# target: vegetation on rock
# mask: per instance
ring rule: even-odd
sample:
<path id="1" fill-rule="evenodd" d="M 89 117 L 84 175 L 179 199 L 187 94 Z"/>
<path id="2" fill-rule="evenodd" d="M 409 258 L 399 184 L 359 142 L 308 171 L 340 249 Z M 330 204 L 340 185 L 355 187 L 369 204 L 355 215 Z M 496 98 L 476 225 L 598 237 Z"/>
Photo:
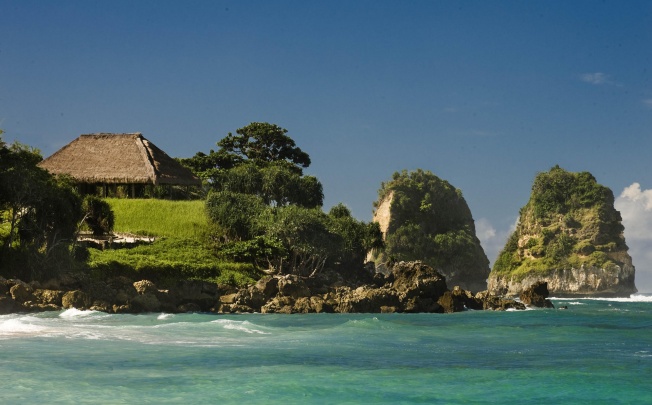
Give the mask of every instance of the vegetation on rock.
<path id="1" fill-rule="evenodd" d="M 394 173 L 391 181 L 382 184 L 378 200 L 373 204 L 377 209 L 391 198 L 390 219 L 385 230 L 385 248 L 378 250 L 374 259 L 378 262 L 421 260 L 442 272 L 451 285 L 459 284 L 470 289 L 484 289 L 486 278 L 489 272 L 489 262 L 476 236 L 473 218 L 460 190 L 428 171 L 419 169 L 412 172 L 404 171 Z"/>
<path id="2" fill-rule="evenodd" d="M 610 269 L 623 265 L 624 261 L 632 262 L 626 254 L 627 248 L 624 239 L 620 213 L 614 208 L 614 196 L 610 189 L 597 183 L 596 179 L 588 172 L 574 173 L 555 166 L 550 171 L 538 174 L 535 178 L 530 199 L 520 211 L 519 223 L 496 260 L 492 270 L 492 276 L 510 276 L 518 278 L 533 273 L 547 274 L 552 270 L 578 268 L 588 266 Z"/>

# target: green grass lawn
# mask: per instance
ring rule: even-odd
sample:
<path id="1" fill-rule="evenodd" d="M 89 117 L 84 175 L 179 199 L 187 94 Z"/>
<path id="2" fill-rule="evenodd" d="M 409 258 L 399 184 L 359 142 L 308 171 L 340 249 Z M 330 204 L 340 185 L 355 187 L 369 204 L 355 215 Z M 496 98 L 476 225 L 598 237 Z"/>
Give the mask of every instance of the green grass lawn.
<path id="1" fill-rule="evenodd" d="M 169 237 L 179 239 L 203 240 L 209 228 L 207 217 L 204 208 L 205 204 L 204 200 L 182 201 L 175 201 L 152 199 L 117 199 L 113 198 L 107 200 L 115 214 L 115 222 L 114 231 L 151 236 Z"/>
<path id="2" fill-rule="evenodd" d="M 181 278 L 201 279 L 238 285 L 244 285 L 254 282 L 261 274 L 250 264 L 226 262 L 217 258 L 207 241 L 210 227 L 204 209 L 204 201 L 174 201 L 150 199 L 107 199 L 115 215 L 114 232 L 136 234 L 158 237 L 154 243 L 141 245 L 129 248 L 100 250 L 90 249 L 89 268 L 99 276 L 123 275 L 133 278 L 149 279 L 158 283 L 165 284 Z"/>

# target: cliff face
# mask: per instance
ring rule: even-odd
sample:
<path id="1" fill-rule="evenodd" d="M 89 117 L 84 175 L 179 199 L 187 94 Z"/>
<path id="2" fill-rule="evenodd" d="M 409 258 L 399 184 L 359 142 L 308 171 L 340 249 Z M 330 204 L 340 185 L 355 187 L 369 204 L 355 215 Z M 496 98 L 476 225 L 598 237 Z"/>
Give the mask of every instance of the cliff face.
<path id="1" fill-rule="evenodd" d="M 473 291 L 485 290 L 489 270 L 488 260 L 476 236 L 473 218 L 461 191 L 429 172 L 419 170 L 412 172 L 395 173 L 391 181 L 384 183 L 379 191 L 379 197 L 375 204 L 374 221 L 379 223 L 384 236 L 386 247 L 381 251 L 374 252 L 367 258 L 379 267 L 392 262 L 420 260 L 436 269 L 444 275 L 449 285 Z"/>
<path id="2" fill-rule="evenodd" d="M 547 281 L 551 296 L 628 296 L 637 291 L 634 282 L 635 270 L 624 237 L 620 214 L 614 207 L 614 196 L 610 189 L 597 183 L 589 172 L 575 173 L 568 172 L 556 166 L 548 172 L 538 174 L 534 182 L 530 199 L 520 212 L 519 223 L 495 263 L 488 280 L 488 288 L 492 293 L 504 295 L 518 295 L 524 289 L 538 281 Z"/>

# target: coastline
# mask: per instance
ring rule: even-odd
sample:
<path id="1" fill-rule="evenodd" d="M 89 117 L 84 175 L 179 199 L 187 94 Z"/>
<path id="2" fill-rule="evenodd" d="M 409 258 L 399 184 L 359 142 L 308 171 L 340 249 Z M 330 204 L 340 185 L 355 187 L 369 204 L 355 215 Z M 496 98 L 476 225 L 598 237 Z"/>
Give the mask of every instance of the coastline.
<path id="1" fill-rule="evenodd" d="M 447 313 L 468 310 L 496 310 L 525 309 L 526 305 L 520 301 L 491 294 L 487 291 L 473 293 L 457 287 L 449 289 L 443 276 L 428 266 L 418 261 L 397 263 L 389 275 L 368 273 L 366 279 L 347 282 L 333 273 L 325 273 L 312 277 L 301 277 L 294 275 L 267 275 L 255 284 L 242 288 L 196 280 L 180 280 L 167 289 L 159 289 L 153 281 L 145 280 L 134 281 L 122 276 L 100 281 L 81 276 L 71 276 L 42 283 L 0 278 L 0 314 L 28 312 L 54 311 L 72 308 L 110 313 L 145 313 L 160 312 L 175 313 L 198 312 L 222 314 L 243 313 Z"/>

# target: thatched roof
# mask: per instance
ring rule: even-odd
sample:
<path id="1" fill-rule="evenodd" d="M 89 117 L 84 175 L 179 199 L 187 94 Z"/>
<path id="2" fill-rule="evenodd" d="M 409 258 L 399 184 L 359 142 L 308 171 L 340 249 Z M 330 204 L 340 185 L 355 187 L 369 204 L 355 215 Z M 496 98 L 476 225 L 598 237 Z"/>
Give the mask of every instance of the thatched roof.
<path id="1" fill-rule="evenodd" d="M 200 180 L 190 171 L 142 136 L 141 133 L 112 134 L 108 133 L 97 133 L 82 135 L 40 163 L 39 166 L 54 174 L 68 174 L 78 181 L 85 183 L 135 184 L 146 184 L 197 185 L 201 184 Z"/>

